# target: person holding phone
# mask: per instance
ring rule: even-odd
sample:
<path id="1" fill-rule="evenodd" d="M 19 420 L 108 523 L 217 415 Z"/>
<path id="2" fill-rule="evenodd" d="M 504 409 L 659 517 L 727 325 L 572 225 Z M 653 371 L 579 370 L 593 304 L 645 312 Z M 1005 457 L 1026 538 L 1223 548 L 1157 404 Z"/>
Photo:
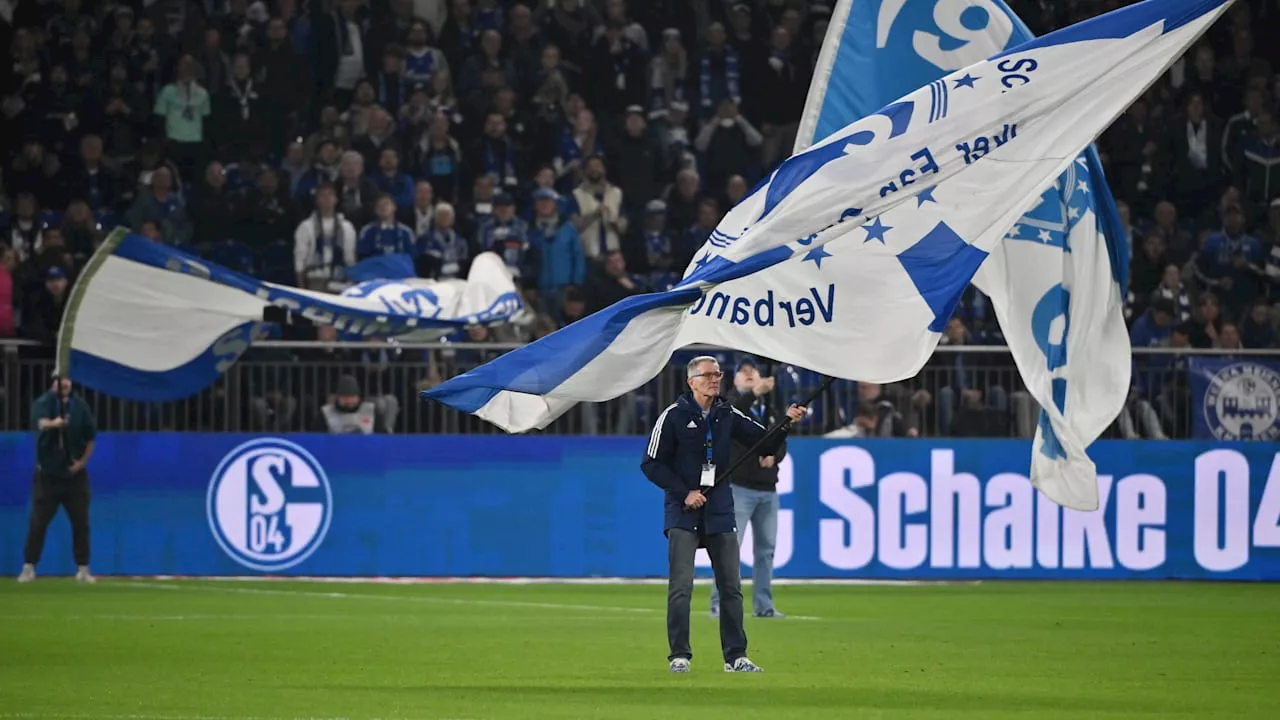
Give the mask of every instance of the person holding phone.
<path id="1" fill-rule="evenodd" d="M 91 583 L 95 581 L 90 572 L 89 479 L 86 466 L 93 452 L 96 433 L 96 420 L 85 401 L 72 393 L 72 381 L 55 373 L 49 390 L 32 403 L 32 428 L 38 433 L 36 445 L 37 462 L 33 480 L 32 501 L 28 533 L 24 548 L 24 563 L 18 582 L 30 582 L 36 578 L 35 569 L 41 558 L 48 527 L 60 507 L 64 508 L 71 523 L 74 560 L 77 566 L 76 582 Z"/>

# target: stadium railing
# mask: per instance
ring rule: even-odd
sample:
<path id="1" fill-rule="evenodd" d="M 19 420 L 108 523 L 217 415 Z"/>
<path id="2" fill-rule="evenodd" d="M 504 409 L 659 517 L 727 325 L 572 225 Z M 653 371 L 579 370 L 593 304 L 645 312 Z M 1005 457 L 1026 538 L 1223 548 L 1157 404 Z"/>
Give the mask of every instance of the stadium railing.
<path id="1" fill-rule="evenodd" d="M 520 346 L 508 343 L 291 342 L 262 340 L 211 387 L 189 399 L 160 403 L 134 402 L 81 387 L 104 431 L 323 432 L 320 407 L 331 401 L 341 375 L 354 375 L 366 399 L 377 402 L 386 431 L 398 433 L 501 433 L 500 428 L 420 397 L 417 392 Z M 883 387 L 876 419 L 897 411 L 902 417 L 901 427 L 921 436 L 980 435 L 991 437 L 1031 437 L 1040 408 L 1026 391 L 1007 348 L 1000 346 L 940 346 L 928 365 L 915 378 Z M 1220 351 L 1135 348 L 1134 386 L 1123 413 L 1105 437 L 1189 438 L 1198 406 L 1192 397 L 1186 361 L 1196 356 L 1280 362 L 1280 350 Z M 541 432 L 554 434 L 589 435 L 646 434 L 654 417 L 685 388 L 684 363 L 700 353 L 719 357 L 729 388 L 738 362 L 746 353 L 722 348 L 693 346 L 679 350 L 661 373 L 643 386 L 611 401 L 578 405 Z M 31 401 L 46 389 L 54 364 L 51 351 L 23 340 L 0 340 L 0 431 L 28 430 Z M 847 434 L 860 403 L 858 383 L 840 380 L 813 405 L 813 413 L 793 431 L 797 435 Z M 773 367 L 775 400 L 782 403 L 807 394 L 823 381 L 817 372 L 784 364 Z M 950 432 L 966 388 L 982 390 L 981 398 L 969 397 L 986 418 L 983 428 L 974 427 L 970 414 Z"/>

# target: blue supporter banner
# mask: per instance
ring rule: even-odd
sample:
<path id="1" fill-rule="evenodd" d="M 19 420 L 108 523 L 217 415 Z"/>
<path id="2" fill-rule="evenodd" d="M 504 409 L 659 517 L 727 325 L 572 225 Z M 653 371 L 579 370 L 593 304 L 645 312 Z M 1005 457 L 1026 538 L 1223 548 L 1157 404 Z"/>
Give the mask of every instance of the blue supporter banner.
<path id="1" fill-rule="evenodd" d="M 93 566 L 98 574 L 171 575 L 662 577 L 666 564 L 661 493 L 639 472 L 644 437 L 472 436 L 291 436 L 287 439 L 227 434 L 101 434 L 91 465 Z M 1280 455 L 1275 444 L 1100 441 L 1090 449 L 1100 473 L 1100 512 L 1067 511 L 1034 492 L 1025 475 L 1029 448 L 1025 441 L 833 440 L 797 438 L 781 468 L 781 509 L 775 561 L 779 577 L 915 579 L 1006 578 L 1280 580 Z M 32 435 L 0 434 L 0 573 L 16 574 L 21 563 L 33 465 Z M 64 574 L 72 570 L 68 522 L 60 514 L 50 529 L 41 573 Z"/>
<path id="2" fill-rule="evenodd" d="M 1280 438 L 1280 362 L 1253 357 L 1190 357 L 1187 362 L 1191 391 L 1192 437 L 1196 439 L 1210 439 L 1226 441 L 1275 441 Z"/>

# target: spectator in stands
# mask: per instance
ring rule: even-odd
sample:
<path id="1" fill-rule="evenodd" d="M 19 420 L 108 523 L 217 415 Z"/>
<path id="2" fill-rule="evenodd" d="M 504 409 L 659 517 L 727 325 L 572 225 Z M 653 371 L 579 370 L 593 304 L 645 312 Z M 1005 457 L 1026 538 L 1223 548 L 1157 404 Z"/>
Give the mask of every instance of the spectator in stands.
<path id="1" fill-rule="evenodd" d="M 1271 316 L 1271 312 L 1268 302 L 1265 298 L 1259 297 L 1254 302 L 1248 314 L 1240 324 L 1240 332 L 1243 345 L 1251 349 L 1269 349 L 1277 347 L 1277 335 Z"/>
<path id="2" fill-rule="evenodd" d="M 1227 322 L 1223 324 L 1216 346 L 1218 349 L 1229 350 L 1238 350 L 1243 349 L 1240 332 L 1238 326 L 1232 322 Z"/>
<path id="3" fill-rule="evenodd" d="M 415 204 L 415 184 L 409 175 L 400 171 L 400 158 L 397 149 L 390 147 L 383 147 L 378 157 L 378 170 L 373 176 L 374 185 L 382 192 L 391 196 L 398 209 L 409 209 Z"/>
<path id="4" fill-rule="evenodd" d="M 1131 290 L 1140 299 L 1148 297 L 1159 286 L 1165 267 L 1170 264 L 1163 235 L 1156 232 L 1150 232 L 1142 240 L 1141 251 L 1135 253 L 1132 263 Z"/>
<path id="5" fill-rule="evenodd" d="M 1179 224 L 1178 211 L 1174 204 L 1166 200 L 1156 204 L 1153 215 L 1154 223 L 1150 231 L 1159 233 L 1164 239 L 1168 261 L 1182 268 L 1195 252 L 1192 235 Z"/>
<path id="6" fill-rule="evenodd" d="M 577 231 L 571 223 L 564 222 L 559 211 L 559 197 L 552 188 L 542 188 L 534 192 L 535 217 L 529 231 L 529 241 L 538 250 L 540 265 L 537 287 L 540 295 L 542 311 L 549 315 L 560 325 L 564 322 L 563 306 L 566 294 L 569 290 L 583 285 L 586 273 L 584 252 Z"/>
<path id="7" fill-rule="evenodd" d="M 259 175 L 257 185 L 239 192 L 233 200 L 236 208 L 234 213 L 237 236 L 252 247 L 262 250 L 271 244 L 288 238 L 293 228 L 293 220 L 296 215 L 296 206 L 289 196 L 287 188 L 283 187 L 278 173 L 268 168 Z"/>
<path id="8" fill-rule="evenodd" d="M 559 142 L 552 162 L 558 178 L 557 186 L 568 191 L 582 182 L 585 159 L 603 153 L 604 146 L 599 136 L 599 130 L 594 113 L 584 107 L 574 112 L 571 107 L 572 103 L 567 103 L 565 109 L 566 122 L 559 130 Z M 578 105 L 582 101 L 578 97 Z"/>
<path id="9" fill-rule="evenodd" d="M 80 140 L 78 160 L 68 165 L 63 171 L 66 184 L 66 193 L 69 199 L 80 199 L 88 202 L 90 209 L 95 211 L 116 206 L 120 199 L 120 178 L 118 173 L 103 161 L 103 143 L 100 136 L 93 134 L 86 134 Z"/>
<path id="10" fill-rule="evenodd" d="M 1266 208 L 1271 201 L 1280 197 L 1280 125 L 1272 108 L 1263 108 L 1256 117 L 1256 132 L 1249 135 L 1243 142 L 1241 166 L 1237 173 L 1236 182 L 1241 188 L 1245 201 L 1253 207 Z"/>
<path id="11" fill-rule="evenodd" d="M 350 150 L 343 153 L 340 161 L 338 178 L 334 185 L 338 199 L 340 212 L 357 227 L 362 227 L 375 217 L 374 206 L 380 193 L 377 187 L 364 173 L 365 165 L 363 156 L 354 150 Z"/>
<path id="12" fill-rule="evenodd" d="M 1206 238 L 1197 259 L 1196 274 L 1202 285 L 1221 293 L 1228 306 L 1234 309 L 1243 309 L 1259 291 L 1263 259 L 1261 244 L 1255 238 L 1245 232 L 1245 216 L 1239 204 L 1226 207 L 1223 229 Z"/>
<path id="13" fill-rule="evenodd" d="M 46 207 L 58 205 L 61 195 L 60 165 L 56 155 L 47 152 L 44 144 L 38 138 L 27 138 L 22 145 L 21 154 L 8 164 L 5 174 L 6 183 L 11 190 L 30 193 L 39 205 Z"/>
<path id="14" fill-rule="evenodd" d="M 537 287 L 540 261 L 538 248 L 530 243 L 528 225 L 516 215 L 514 198 L 504 191 L 496 196 L 493 205 L 493 215 L 482 223 L 477 234 L 477 246 L 481 252 L 495 252 L 501 257 L 516 279 L 518 285 L 525 287 Z"/>
<path id="15" fill-rule="evenodd" d="M 665 28 L 662 33 L 662 43 L 660 52 L 656 53 L 650 63 L 649 74 L 650 92 L 649 107 L 652 114 L 667 112 L 674 102 L 682 102 L 687 104 L 690 98 L 687 88 L 687 80 L 689 76 L 688 61 L 688 54 L 682 42 L 680 31 L 676 28 Z"/>
<path id="16" fill-rule="evenodd" d="M 1182 281 L 1181 273 L 1177 265 L 1170 264 L 1165 267 L 1160 284 L 1151 295 L 1149 303 L 1153 303 L 1159 300 L 1167 300 L 1175 303 L 1177 310 L 1175 322 L 1180 323 L 1190 321 L 1192 314 L 1192 307 L 1189 295 L 1185 286 Z"/>
<path id="17" fill-rule="evenodd" d="M 407 33 L 407 50 L 405 54 L 405 79 L 411 84 L 430 84 L 436 72 L 443 70 L 447 72 L 449 68 L 448 60 L 440 50 L 429 45 L 431 33 L 426 23 L 420 20 L 415 20 L 409 25 Z M 407 1 L 392 5 L 403 4 L 409 4 Z M 401 21 L 397 15 L 397 22 Z"/>
<path id="18" fill-rule="evenodd" d="M 472 172 L 491 175 L 497 185 L 508 191 L 512 191 L 520 185 L 519 178 L 522 168 L 519 158 L 520 151 L 513 139 L 509 136 L 507 123 L 501 112 L 489 112 L 486 117 L 483 136 L 475 143 L 467 162 Z"/>
<path id="19" fill-rule="evenodd" d="M 415 253 L 416 239 L 411 229 L 396 220 L 396 204 L 391 195 L 383 193 L 376 200 L 376 219 L 361 230 L 357 244 L 357 256 L 361 260 L 374 256 L 397 254 L 405 254 L 412 257 Z"/>
<path id="20" fill-rule="evenodd" d="M 129 70 L 126 59 L 122 57 L 113 61 L 107 76 L 105 86 L 95 89 L 96 94 L 93 104 L 85 110 L 89 121 L 98 127 L 102 137 L 105 153 L 112 158 L 131 156 L 136 153 L 140 142 L 140 129 L 148 115 L 146 111 L 147 105 L 143 96 L 129 80 Z"/>
<path id="21" fill-rule="evenodd" d="M 1222 163 L 1227 172 L 1234 175 L 1243 165 L 1243 148 L 1247 140 L 1257 132 L 1257 118 L 1265 109 L 1269 101 L 1266 89 L 1262 87 L 1251 86 L 1244 93 L 1244 109 L 1229 118 L 1224 129 L 1221 142 Z"/>
<path id="22" fill-rule="evenodd" d="M 703 197 L 698 202 L 697 209 L 696 222 L 685 230 L 682 246 L 679 250 L 677 267 L 682 266 L 687 267 L 696 252 L 704 246 L 711 233 L 716 229 L 722 216 L 718 202 L 714 197 Z"/>
<path id="23" fill-rule="evenodd" d="M 767 170 L 791 155 L 811 80 L 812 68 L 805 57 L 797 53 L 793 37 L 785 27 L 776 26 L 772 31 L 767 55 L 763 56 L 763 66 L 753 73 L 753 82 L 748 88 L 748 105 L 754 107 L 754 115 L 761 123 L 763 167 Z"/>
<path id="24" fill-rule="evenodd" d="M 468 240 L 455 230 L 455 209 L 450 203 L 442 202 L 435 206 L 434 225 L 426 234 L 419 236 L 418 242 L 419 272 L 423 277 L 438 279 L 465 278 L 469 269 L 471 250 Z"/>
<path id="25" fill-rule="evenodd" d="M 646 203 L 657 195 L 667 177 L 668 168 L 662 149 L 648 132 L 644 109 L 638 104 L 627 108 L 623 135 L 615 144 L 611 152 L 610 167 L 625 168 L 618 183 L 624 200 L 623 211 L 627 217 L 638 218 L 643 214 Z"/>
<path id="26" fill-rule="evenodd" d="M 1198 92 L 1187 93 L 1183 116 L 1171 126 L 1166 139 L 1169 158 L 1169 168 L 1172 174 L 1169 195 L 1177 204 L 1196 207 L 1202 206 L 1212 201 L 1222 174 L 1218 139 L 1222 137 L 1222 129 L 1215 119 L 1207 117 L 1203 98 Z"/>
<path id="27" fill-rule="evenodd" d="M 589 157 L 585 166 L 584 180 L 572 193 L 580 213 L 576 223 L 586 257 L 592 260 L 602 260 L 607 254 L 620 251 L 627 226 L 627 219 L 623 212 L 624 199 L 622 190 L 608 181 L 603 157 L 596 155 Z"/>
<path id="28" fill-rule="evenodd" d="M 16 302 L 18 298 L 17 292 L 18 288 L 14 278 L 14 273 L 17 267 L 17 256 L 14 250 L 6 245 L 0 244 L 0 339 L 7 339 L 15 337 L 17 330 L 15 313 L 17 306 Z"/>
<path id="29" fill-rule="evenodd" d="M 713 22 L 707 27 L 706 45 L 699 55 L 697 68 L 698 85 L 696 89 L 702 119 L 707 120 L 724 112 L 721 108 L 723 101 L 728 100 L 736 106 L 741 103 L 742 66 L 737 51 L 726 43 L 727 37 L 724 25 L 719 22 Z"/>
<path id="30" fill-rule="evenodd" d="M 410 150 L 411 164 L 416 170 L 417 175 L 431 183 L 435 196 L 445 202 L 456 203 L 460 202 L 461 185 L 464 168 L 461 145 L 450 133 L 450 119 L 445 115 L 440 114 L 433 117 L 426 133 L 416 139 Z"/>
<path id="31" fill-rule="evenodd" d="M 419 180 L 413 187 L 413 198 L 411 206 L 400 211 L 401 220 L 407 225 L 414 234 L 415 239 L 420 238 L 432 229 L 434 225 L 435 207 L 434 191 L 432 186 L 427 180 Z"/>
<path id="32" fill-rule="evenodd" d="M 254 78 L 249 53 L 239 51 L 234 57 L 231 66 L 231 72 L 224 87 L 215 90 L 213 97 L 214 136 L 224 158 L 238 158 L 251 156 L 264 156 L 268 149 L 270 134 L 275 122 L 269 115 L 269 105 Z"/>
<path id="33" fill-rule="evenodd" d="M 628 272 L 623 254 L 613 249 L 605 255 L 601 264 L 589 274 L 585 291 L 586 314 L 591 314 L 610 306 L 630 296 L 645 293 L 645 287 L 642 279 Z"/>
<path id="34" fill-rule="evenodd" d="M 22 328 L 26 337 L 39 343 L 47 348 L 52 348 L 55 344 L 65 308 L 69 283 L 68 276 L 65 268 L 59 265 L 54 265 L 45 270 L 43 286 L 39 290 L 27 296 L 22 315 Z"/>
<path id="35" fill-rule="evenodd" d="M 331 13 L 312 12 L 317 88 L 320 95 L 337 106 L 344 107 L 350 104 L 358 81 L 367 74 L 365 55 L 365 35 L 359 16 L 360 0 L 339 0 Z"/>
<path id="36" fill-rule="evenodd" d="M 326 290 L 331 282 L 345 280 L 345 268 L 355 263 L 356 255 L 356 232 L 351 222 L 337 211 L 337 193 L 332 185 L 324 184 L 317 189 L 315 199 L 315 211 L 298 225 L 294 237 L 294 264 L 298 287 L 315 290 Z"/>
<path id="37" fill-rule="evenodd" d="M 12 216 L 8 218 L 3 239 L 8 246 L 15 250 L 19 261 L 23 261 L 39 252 L 43 246 L 43 233 L 44 227 L 39 218 L 36 197 L 28 192 L 20 192 L 15 199 Z"/>
<path id="38" fill-rule="evenodd" d="M 170 167 L 161 165 L 151 173 L 149 189 L 139 194 L 126 215 L 126 219 L 130 226 L 137 227 L 144 220 L 148 219 L 156 221 L 167 241 L 178 246 L 192 242 L 194 230 L 193 222 L 188 211 L 187 203 L 174 187 L 174 180 Z"/>
<path id="39" fill-rule="evenodd" d="M 367 126 L 364 132 L 356 133 L 351 148 L 362 155 L 364 159 L 362 170 L 367 169 L 372 172 L 381 167 L 380 156 L 386 150 L 391 149 L 397 152 L 397 171 L 400 146 L 393 117 L 380 107 L 374 107 L 369 110 Z"/>
<path id="40" fill-rule="evenodd" d="M 184 55 L 178 62 L 175 81 L 164 87 L 156 99 L 154 113 L 164 119 L 166 137 L 169 142 L 169 153 L 177 161 L 184 180 L 190 183 L 196 175 L 198 168 L 203 168 L 206 154 L 204 121 L 212 112 L 210 92 L 196 80 L 197 63 L 191 55 Z"/>
<path id="41" fill-rule="evenodd" d="M 620 116 L 629 106 L 642 106 L 647 96 L 646 72 L 647 50 L 647 39 L 643 49 L 627 36 L 627 27 L 622 19 L 607 21 L 603 33 L 592 47 L 590 65 L 593 70 L 585 75 L 588 85 L 587 92 L 593 107 L 599 112 Z M 624 7 L 614 12 L 626 12 Z"/>
<path id="42" fill-rule="evenodd" d="M 367 435 L 390 432 L 387 414 L 390 409 L 386 403 L 381 404 L 363 397 L 357 379 L 351 375 L 345 375 L 339 379 L 330 402 L 321 407 L 321 415 L 324 425 L 325 431 L 331 434 L 362 434 Z"/>
<path id="43" fill-rule="evenodd" d="M 226 170 L 222 164 L 216 161 L 209 164 L 204 174 L 203 180 L 195 188 L 191 202 L 191 211 L 194 217 L 200 218 L 200 222 L 195 225 L 193 239 L 199 245 L 205 245 L 231 237 L 231 232 L 235 203 L 232 192 L 228 186 Z"/>
<path id="44" fill-rule="evenodd" d="M 857 388 L 859 411 L 863 408 L 873 409 L 875 421 L 868 435 L 878 437 L 919 437 L 919 430 L 915 423 L 909 421 L 897 408 L 894 402 L 885 395 L 883 386 L 875 383 L 859 382 Z M 859 417 L 869 417 L 871 416 L 860 412 Z M 863 425 L 868 424 L 864 422 L 858 424 Z"/>
<path id="45" fill-rule="evenodd" d="M 252 65 L 257 71 L 256 81 L 264 102 L 264 109 L 270 123 L 269 134 L 269 149 L 274 154 L 294 137 L 310 100 L 308 89 L 313 86 L 309 67 L 300 54 L 296 53 L 290 40 L 288 25 L 283 17 L 273 17 L 266 25 L 266 42 L 258 48 L 252 59 Z"/>
<path id="46" fill-rule="evenodd" d="M 386 45 L 382 52 L 380 68 L 373 80 L 376 103 L 393 117 L 398 116 L 402 108 L 406 105 L 413 86 L 405 76 L 405 50 L 397 44 Z"/>
<path id="47" fill-rule="evenodd" d="M 101 241 L 103 234 L 96 224 L 88 205 L 84 200 L 76 199 L 69 204 L 60 228 L 67 248 L 71 253 L 77 266 L 81 268 L 96 249 Z"/>
<path id="48" fill-rule="evenodd" d="M 338 178 L 340 158 L 337 141 L 327 139 L 319 142 L 313 166 L 302 174 L 294 191 L 294 198 L 305 206 L 309 207 L 312 201 L 312 196 L 319 185 L 335 183 Z"/>
<path id="49" fill-rule="evenodd" d="M 716 115 L 702 126 L 694 144 L 698 152 L 705 155 L 705 165 L 704 180 L 709 188 L 724 187 L 729 177 L 735 174 L 750 178 L 758 176 L 759 150 L 764 138 L 740 112 L 738 104 L 727 99 L 721 101 Z"/>
<path id="50" fill-rule="evenodd" d="M 666 288 L 680 275 L 681 269 L 675 266 L 674 250 L 675 246 L 666 227 L 667 204 L 659 199 L 653 199 L 646 204 L 643 224 L 638 225 L 639 237 L 635 243 L 636 247 L 643 248 L 645 266 L 649 273 L 649 285 L 656 291 Z"/>

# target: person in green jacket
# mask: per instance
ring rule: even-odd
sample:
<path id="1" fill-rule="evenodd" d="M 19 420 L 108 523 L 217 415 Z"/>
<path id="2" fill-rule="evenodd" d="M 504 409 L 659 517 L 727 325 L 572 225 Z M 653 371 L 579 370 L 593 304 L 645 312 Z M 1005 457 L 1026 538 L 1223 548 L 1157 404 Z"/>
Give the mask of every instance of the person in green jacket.
<path id="1" fill-rule="evenodd" d="M 95 582 L 89 570 L 90 548 L 89 512 L 90 496 L 89 479 L 86 466 L 93 452 L 96 429 L 95 419 L 84 399 L 72 393 L 72 380 L 54 374 L 49 391 L 37 398 L 32 407 L 32 427 L 38 433 L 36 445 L 37 461 L 34 475 L 29 529 L 24 548 L 24 566 L 18 579 L 20 583 L 35 580 L 35 568 L 41 557 L 48 527 L 60 506 L 65 509 L 72 527 L 73 556 L 77 566 L 76 581 L 88 583 Z"/>

